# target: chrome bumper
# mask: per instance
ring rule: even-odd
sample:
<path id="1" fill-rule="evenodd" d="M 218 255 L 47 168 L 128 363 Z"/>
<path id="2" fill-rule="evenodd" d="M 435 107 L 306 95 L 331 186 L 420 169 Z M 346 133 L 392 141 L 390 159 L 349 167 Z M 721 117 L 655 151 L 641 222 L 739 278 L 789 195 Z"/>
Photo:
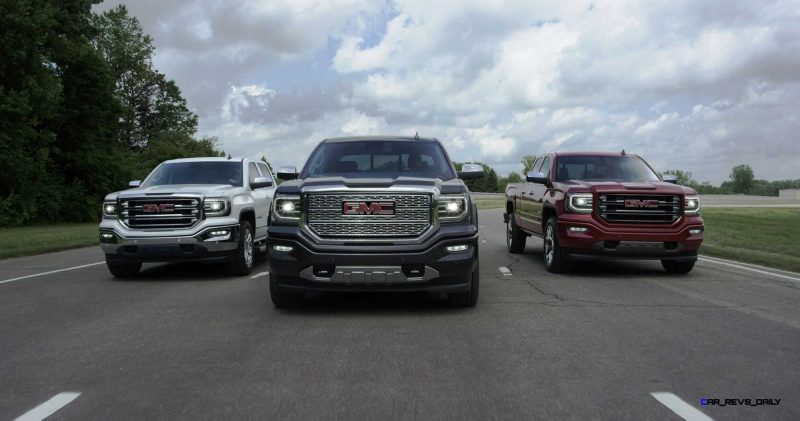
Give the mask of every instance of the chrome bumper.
<path id="1" fill-rule="evenodd" d="M 438 278 L 441 274 L 435 269 L 426 265 L 423 275 L 418 277 L 408 276 L 404 273 L 402 266 L 337 266 L 334 273 L 329 276 L 319 276 L 314 273 L 314 268 L 310 265 L 299 273 L 300 277 L 307 280 L 317 282 L 340 284 L 364 284 L 368 285 L 377 284 L 393 284 L 423 282 Z"/>

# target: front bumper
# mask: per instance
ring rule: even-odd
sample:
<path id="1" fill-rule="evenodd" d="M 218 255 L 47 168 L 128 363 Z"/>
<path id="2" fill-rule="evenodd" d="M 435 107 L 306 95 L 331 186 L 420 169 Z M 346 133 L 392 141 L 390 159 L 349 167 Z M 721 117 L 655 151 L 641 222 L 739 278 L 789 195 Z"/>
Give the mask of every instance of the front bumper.
<path id="1" fill-rule="evenodd" d="M 559 217 L 557 228 L 558 241 L 565 254 L 576 260 L 615 259 L 666 259 L 688 261 L 695 261 L 704 236 L 704 222 L 700 216 L 681 217 L 676 223 L 666 226 L 652 224 L 638 225 L 606 224 L 596 220 L 591 215 L 575 214 L 566 214 Z M 589 228 L 584 232 L 577 232 L 569 229 L 573 227 Z M 691 230 L 701 230 L 692 235 Z"/>
<path id="2" fill-rule="evenodd" d="M 157 231 L 153 230 L 131 230 L 117 221 L 108 219 L 102 221 L 100 225 L 100 239 L 101 247 L 109 260 L 139 262 L 207 261 L 220 262 L 230 261 L 234 251 L 238 248 L 239 232 L 239 226 L 238 221 L 228 220 L 216 220 L 212 222 L 205 221 L 188 230 Z M 211 231 L 227 231 L 227 235 L 212 237 Z"/>
<path id="3" fill-rule="evenodd" d="M 475 267 L 478 255 L 478 234 L 474 225 L 446 226 L 421 244 L 409 245 L 384 244 L 352 243 L 333 246 L 316 244 L 297 227 L 272 225 L 268 234 L 270 274 L 278 276 L 278 290 L 285 292 L 331 291 L 425 291 L 449 293 L 470 291 L 470 275 Z M 467 245 L 467 251 L 449 252 L 445 248 L 452 245 Z M 287 247 L 292 251 L 278 251 Z"/>

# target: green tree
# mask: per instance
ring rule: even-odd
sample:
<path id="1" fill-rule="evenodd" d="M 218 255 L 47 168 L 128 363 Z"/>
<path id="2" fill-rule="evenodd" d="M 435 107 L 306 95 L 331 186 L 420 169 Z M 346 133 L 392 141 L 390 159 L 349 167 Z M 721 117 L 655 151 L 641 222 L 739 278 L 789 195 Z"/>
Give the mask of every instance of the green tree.
<path id="1" fill-rule="evenodd" d="M 534 162 L 536 157 L 531 155 L 526 155 L 522 158 L 521 162 L 523 165 L 523 169 L 522 173 L 527 174 L 532 170 Z"/>
<path id="2" fill-rule="evenodd" d="M 754 181 L 754 174 L 750 166 L 746 164 L 741 164 L 732 168 L 731 172 L 729 177 L 732 183 L 733 192 L 748 194 L 753 187 Z"/>
<path id="3" fill-rule="evenodd" d="M 51 58 L 51 38 L 48 31 L 56 25 L 57 10 L 51 3 L 35 4 L 29 1 L 1 1 L 0 6 L 0 226 L 23 224 L 37 218 L 49 192 L 55 189 L 60 179 L 58 174 L 53 175 L 49 167 L 51 150 L 55 144 L 55 127 L 59 118 L 61 87 L 58 75 Z M 47 181 L 52 182 L 43 189 L 37 188 Z"/>
<path id="4" fill-rule="evenodd" d="M 677 184 L 690 187 L 695 189 L 700 184 L 692 178 L 692 173 L 681 170 L 667 170 L 662 173 L 665 174 L 674 175 L 677 179 Z"/>

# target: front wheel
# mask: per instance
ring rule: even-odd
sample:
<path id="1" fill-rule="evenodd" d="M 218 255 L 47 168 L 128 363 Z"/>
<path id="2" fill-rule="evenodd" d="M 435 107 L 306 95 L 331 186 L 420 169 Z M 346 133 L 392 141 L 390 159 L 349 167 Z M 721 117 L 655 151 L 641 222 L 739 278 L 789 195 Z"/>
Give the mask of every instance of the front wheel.
<path id="1" fill-rule="evenodd" d="M 546 221 L 544 232 L 544 241 L 543 254 L 546 270 L 553 273 L 557 273 L 567 271 L 569 268 L 567 257 L 563 254 L 563 250 L 558 243 L 557 232 L 557 219 L 552 217 Z"/>
<path id="2" fill-rule="evenodd" d="M 254 253 L 253 234 L 252 227 L 248 221 L 243 221 L 240 223 L 238 247 L 234 253 L 231 261 L 228 265 L 228 272 L 233 275 L 237 275 L 242 276 L 250 274 L 253 266 Z"/>
<path id="3" fill-rule="evenodd" d="M 142 264 L 139 262 L 133 262 L 117 261 L 111 260 L 106 256 L 106 262 L 108 269 L 115 278 L 126 279 L 134 278 L 139 274 Z"/>
<path id="4" fill-rule="evenodd" d="M 479 262 L 475 261 L 475 267 L 470 276 L 470 282 L 471 286 L 470 291 L 459 293 L 451 293 L 447 295 L 448 304 L 452 307 L 460 308 L 473 307 L 476 305 L 478 299 L 480 278 L 479 266 Z"/>
<path id="5" fill-rule="evenodd" d="M 278 284 L 280 277 L 271 273 L 269 275 L 269 291 L 271 300 L 276 308 L 282 309 L 295 307 L 299 306 L 302 300 L 302 294 L 281 292 L 278 289 Z"/>
<path id="6" fill-rule="evenodd" d="M 524 252 L 527 235 L 516 225 L 514 213 L 510 213 L 508 217 L 506 233 L 507 233 L 507 247 L 509 252 L 513 254 L 520 254 Z"/>
<path id="7" fill-rule="evenodd" d="M 663 267 L 668 273 L 673 274 L 686 274 L 690 272 L 693 268 L 696 262 L 692 261 L 679 261 L 665 259 L 661 261 Z"/>

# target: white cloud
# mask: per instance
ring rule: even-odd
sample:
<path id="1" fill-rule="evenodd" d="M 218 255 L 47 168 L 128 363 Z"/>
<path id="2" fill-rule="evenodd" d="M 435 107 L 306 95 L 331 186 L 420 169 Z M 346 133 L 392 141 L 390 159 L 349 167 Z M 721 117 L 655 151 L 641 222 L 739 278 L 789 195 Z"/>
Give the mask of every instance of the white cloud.
<path id="1" fill-rule="evenodd" d="M 511 0 L 398 0 L 388 3 L 364 0 L 248 1 L 233 4 L 216 0 L 203 0 L 187 6 L 149 0 L 130 2 L 131 11 L 142 19 L 158 46 L 157 62 L 170 77 L 175 77 L 200 114 L 202 128 L 219 137 L 227 150 L 242 154 L 269 152 L 272 157 L 284 156 L 295 161 L 322 138 L 345 134 L 402 134 L 440 137 L 456 160 L 483 160 L 503 172 L 520 169 L 519 156 L 554 150 L 625 150 L 642 155 L 661 167 L 692 171 L 697 178 L 723 182 L 733 164 L 750 163 L 759 178 L 798 178 L 795 161 L 800 153 L 796 135 L 800 130 L 800 13 L 792 0 L 766 0 L 761 2 L 672 0 L 639 1 L 629 0 L 582 2 Z M 282 80 L 309 68 L 290 82 Z"/>

